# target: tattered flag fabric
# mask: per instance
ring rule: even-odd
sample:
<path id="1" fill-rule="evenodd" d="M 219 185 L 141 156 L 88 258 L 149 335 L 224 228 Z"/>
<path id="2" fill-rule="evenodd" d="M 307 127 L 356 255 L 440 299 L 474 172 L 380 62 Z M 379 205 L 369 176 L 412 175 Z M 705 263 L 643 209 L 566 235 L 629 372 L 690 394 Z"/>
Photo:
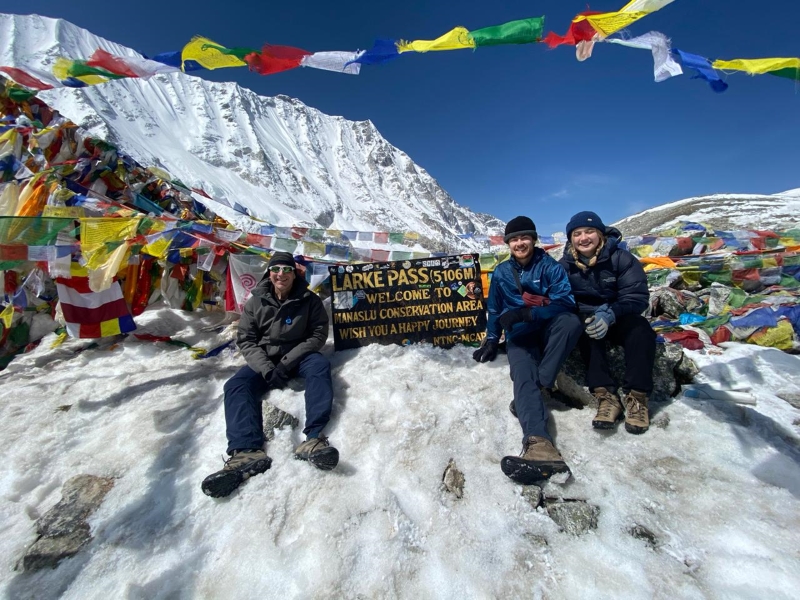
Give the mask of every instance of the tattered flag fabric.
<path id="1" fill-rule="evenodd" d="M 709 59 L 701 56 L 685 52 L 678 49 L 672 49 L 673 56 L 677 56 L 684 67 L 694 69 L 698 74 L 692 78 L 698 78 L 703 79 L 708 82 L 714 92 L 721 93 L 728 89 L 728 84 L 722 80 L 713 68 Z"/>
<path id="2" fill-rule="evenodd" d="M 590 15 L 601 14 L 596 11 L 586 11 L 578 15 L 572 22 L 569 28 L 564 36 L 560 36 L 551 31 L 543 40 L 550 48 L 554 48 L 560 45 L 576 45 L 582 41 L 591 41 L 597 32 L 595 30 L 589 22 L 584 19 L 577 20 L 580 17 L 585 17 Z"/>
<path id="3" fill-rule="evenodd" d="M 268 75 L 292 69 L 300 66 L 302 59 L 312 54 L 304 49 L 287 46 L 265 44 L 260 53 L 251 53 L 245 56 L 245 60 L 251 71 L 257 72 L 261 75 Z"/>
<path id="4" fill-rule="evenodd" d="M 713 62 L 712 68 L 722 70 L 742 71 L 752 75 L 763 74 L 768 74 L 798 80 L 800 80 L 800 58 L 766 58 L 762 59 L 749 59 L 717 60 Z"/>
<path id="5" fill-rule="evenodd" d="M 373 65 L 382 64 L 398 57 L 399 53 L 395 40 L 380 39 L 375 41 L 371 49 L 362 52 L 351 62 L 368 65 Z"/>
<path id="6" fill-rule="evenodd" d="M 356 52 L 334 51 L 326 51 L 324 52 L 317 52 L 303 57 L 300 63 L 302 67 L 307 67 L 332 71 L 354 75 L 358 75 L 361 67 L 360 63 L 355 62 L 361 53 Z"/>
<path id="7" fill-rule="evenodd" d="M 652 31 L 641 36 L 629 39 L 609 38 L 604 41 L 628 47 L 651 50 L 654 62 L 654 77 L 656 82 L 660 82 L 674 76 L 681 75 L 683 72 L 680 65 L 672 58 L 670 51 L 670 41 L 663 33 Z"/>
<path id="8" fill-rule="evenodd" d="M 113 55 L 101 49 L 97 49 L 86 62 L 89 66 L 101 68 L 113 73 L 127 77 L 149 77 L 157 74 L 180 71 L 180 68 L 176 66 L 170 66 L 156 61 L 138 57 L 122 57 Z"/>
<path id="9" fill-rule="evenodd" d="M 210 70 L 231 67 L 242 67 L 247 65 L 244 59 L 246 55 L 257 52 L 257 50 L 249 48 L 227 48 L 216 43 L 211 40 L 201 36 L 194 36 L 191 41 L 184 46 L 181 53 L 181 68 L 185 71 L 185 64 L 187 60 L 192 60 L 203 67 Z"/>
<path id="10" fill-rule="evenodd" d="M 30 89 L 39 90 L 45 90 L 52 89 L 53 86 L 41 81 L 19 68 L 6 66 L 0 67 L 0 71 L 6 74 L 17 83 Z"/>
<path id="11" fill-rule="evenodd" d="M 592 15 L 575 17 L 580 20 L 587 19 L 594 29 L 604 37 L 612 34 L 630 25 L 636 21 L 652 13 L 657 11 L 675 0 L 633 0 L 618 11 L 603 13 Z"/>
<path id="12" fill-rule="evenodd" d="M 542 37 L 545 17 L 541 17 L 518 20 L 495 26 L 483 28 L 469 32 L 469 36 L 474 42 L 477 47 L 511 44 L 526 44 L 540 41 Z"/>
<path id="13" fill-rule="evenodd" d="M 398 53 L 413 52 L 423 53 L 431 51 L 440 51 L 475 48 L 477 43 L 471 38 L 467 29 L 463 27 L 456 27 L 434 40 L 415 40 L 410 42 L 401 40 L 397 44 Z"/>

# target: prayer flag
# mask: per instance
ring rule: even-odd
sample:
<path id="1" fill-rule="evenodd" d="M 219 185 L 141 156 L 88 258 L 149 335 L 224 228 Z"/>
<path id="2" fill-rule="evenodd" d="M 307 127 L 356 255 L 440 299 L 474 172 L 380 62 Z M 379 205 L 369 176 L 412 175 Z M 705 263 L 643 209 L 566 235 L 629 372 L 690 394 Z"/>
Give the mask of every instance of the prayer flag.
<path id="1" fill-rule="evenodd" d="M 763 59 L 749 59 L 717 60 L 713 62 L 712 66 L 714 69 L 725 70 L 742 71 L 752 75 L 763 74 L 769 74 L 797 80 L 800 80 L 800 58 L 767 58 Z"/>
<path id="2" fill-rule="evenodd" d="M 354 75 L 359 75 L 361 63 L 355 62 L 361 53 L 354 52 L 334 51 L 327 51 L 325 52 L 317 52 L 303 57 L 301 61 L 301 66 L 332 71 Z"/>
<path id="3" fill-rule="evenodd" d="M 203 67 L 210 70 L 221 68 L 247 66 L 245 58 L 248 54 L 257 53 L 255 49 L 245 48 L 227 48 L 201 36 L 195 36 L 189 43 L 185 45 L 181 53 L 181 68 L 185 71 L 185 64 L 187 60 L 192 60 Z"/>
<path id="4" fill-rule="evenodd" d="M 43 82 L 27 73 L 21 69 L 15 67 L 3 66 L 0 68 L 0 72 L 6 73 L 9 77 L 19 84 L 30 89 L 41 90 L 53 89 L 53 86 Z"/>
<path id="5" fill-rule="evenodd" d="M 252 53 L 245 56 L 244 59 L 251 71 L 257 72 L 261 75 L 266 75 L 273 74 L 298 67 L 303 59 L 312 53 L 302 49 L 288 46 L 283 46 L 267 44 L 263 46 L 261 53 Z"/>
<path id="6" fill-rule="evenodd" d="M 683 66 L 687 68 L 694 69 L 698 74 L 692 78 L 700 78 L 706 80 L 710 85 L 713 91 L 720 93 L 724 92 L 728 88 L 728 84 L 722 80 L 713 68 L 709 59 L 676 49 L 672 49 L 673 56 L 678 56 Z"/>
<path id="7" fill-rule="evenodd" d="M 414 51 L 414 52 L 423 53 L 430 51 L 439 51 L 463 49 L 476 47 L 476 42 L 471 38 L 467 29 L 463 27 L 456 27 L 434 40 L 417 40 L 409 42 L 401 40 L 397 44 L 397 49 L 399 53 Z"/>
<path id="8" fill-rule="evenodd" d="M 512 21 L 501 25 L 483 28 L 469 32 L 469 36 L 474 42 L 477 47 L 510 44 L 525 44 L 540 41 L 543 33 L 544 17 L 538 17 Z"/>
<path id="9" fill-rule="evenodd" d="M 133 331 L 136 327 L 125 302 L 119 282 L 115 280 L 108 289 L 94 293 L 89 286 L 89 279 L 87 271 L 77 263 L 72 262 L 71 267 L 71 277 L 57 277 L 56 282 L 59 299 L 69 335 L 78 338 L 96 338 L 116 335 Z"/>
<path id="10" fill-rule="evenodd" d="M 641 18 L 659 10 L 675 0 L 633 0 L 618 11 L 575 17 L 579 20 L 587 20 L 598 33 L 605 37 L 622 29 L 630 25 Z"/>
<path id="11" fill-rule="evenodd" d="M 660 82 L 672 77 L 683 73 L 681 67 L 672 57 L 670 51 L 670 41 L 664 34 L 653 31 L 635 38 L 629 39 L 614 38 L 604 40 L 607 42 L 629 47 L 643 49 L 648 49 L 652 52 L 654 63 L 654 77 L 656 82 Z"/>

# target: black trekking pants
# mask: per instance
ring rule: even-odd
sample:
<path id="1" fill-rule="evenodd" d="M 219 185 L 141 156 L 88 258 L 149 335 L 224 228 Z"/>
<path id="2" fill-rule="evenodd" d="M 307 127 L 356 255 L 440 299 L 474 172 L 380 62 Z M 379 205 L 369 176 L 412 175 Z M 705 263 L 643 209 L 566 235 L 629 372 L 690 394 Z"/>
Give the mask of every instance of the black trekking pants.
<path id="1" fill-rule="evenodd" d="M 653 389 L 653 371 L 656 347 L 656 334 L 646 319 L 637 313 L 618 318 L 605 337 L 599 340 L 592 339 L 584 333 L 577 344 L 586 367 L 586 384 L 592 392 L 596 387 L 602 387 L 615 392 L 618 386 L 610 372 L 606 352 L 606 343 L 623 347 L 625 359 L 624 379 L 621 387 L 629 391 L 632 389 L 650 394 Z"/>

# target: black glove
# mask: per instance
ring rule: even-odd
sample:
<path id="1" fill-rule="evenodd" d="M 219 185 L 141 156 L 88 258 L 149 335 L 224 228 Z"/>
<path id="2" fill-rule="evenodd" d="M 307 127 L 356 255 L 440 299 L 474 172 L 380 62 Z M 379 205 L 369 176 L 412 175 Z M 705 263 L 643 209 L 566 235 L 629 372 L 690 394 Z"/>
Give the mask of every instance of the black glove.
<path id="1" fill-rule="evenodd" d="M 290 378 L 285 366 L 280 362 L 269 374 L 268 384 L 271 388 L 280 389 L 286 387 Z"/>
<path id="2" fill-rule="evenodd" d="M 499 322 L 505 331 L 509 331 L 515 324 L 523 322 L 529 323 L 533 321 L 532 308 L 526 307 L 519 308 L 510 310 L 502 314 L 498 319 Z"/>
<path id="3" fill-rule="evenodd" d="M 492 361 L 497 357 L 498 351 L 498 342 L 495 340 L 487 340 L 484 344 L 473 353 L 473 359 L 478 362 L 487 362 Z"/>

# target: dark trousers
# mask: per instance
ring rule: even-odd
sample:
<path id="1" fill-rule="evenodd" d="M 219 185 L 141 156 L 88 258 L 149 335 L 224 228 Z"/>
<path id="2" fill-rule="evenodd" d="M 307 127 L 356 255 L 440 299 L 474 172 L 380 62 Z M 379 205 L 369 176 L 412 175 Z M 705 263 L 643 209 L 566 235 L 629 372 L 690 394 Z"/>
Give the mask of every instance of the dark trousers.
<path id="1" fill-rule="evenodd" d="M 259 373 L 245 365 L 230 379 L 224 384 L 224 402 L 229 455 L 235 450 L 256 449 L 262 448 L 265 440 L 263 430 L 262 396 L 269 390 L 269 385 Z M 318 437 L 330 418 L 333 401 L 331 370 L 330 361 L 319 353 L 311 353 L 304 358 L 290 375 L 303 377 L 305 381 L 305 404 L 306 416 L 304 432 L 308 437 Z"/>
<path id="2" fill-rule="evenodd" d="M 548 415 L 539 387 L 552 388 L 563 362 L 575 346 L 583 331 L 583 327 L 579 317 L 572 313 L 562 313 L 550 320 L 544 328 L 534 334 L 512 338 L 506 343 L 511 377 L 513 383 L 515 407 L 523 432 L 523 442 L 529 436 L 540 436 L 552 441 L 547 428 Z"/>
<path id="3" fill-rule="evenodd" d="M 606 336 L 600 340 L 595 340 L 585 335 L 581 336 L 578 346 L 586 368 L 586 383 L 591 391 L 600 386 L 616 392 L 617 385 L 610 372 L 606 354 L 606 343 L 623 347 L 625 359 L 625 372 L 622 387 L 627 390 L 632 389 L 650 394 L 653 389 L 653 371 L 656 347 L 656 334 L 646 319 L 639 314 L 621 316 L 610 328 Z"/>

